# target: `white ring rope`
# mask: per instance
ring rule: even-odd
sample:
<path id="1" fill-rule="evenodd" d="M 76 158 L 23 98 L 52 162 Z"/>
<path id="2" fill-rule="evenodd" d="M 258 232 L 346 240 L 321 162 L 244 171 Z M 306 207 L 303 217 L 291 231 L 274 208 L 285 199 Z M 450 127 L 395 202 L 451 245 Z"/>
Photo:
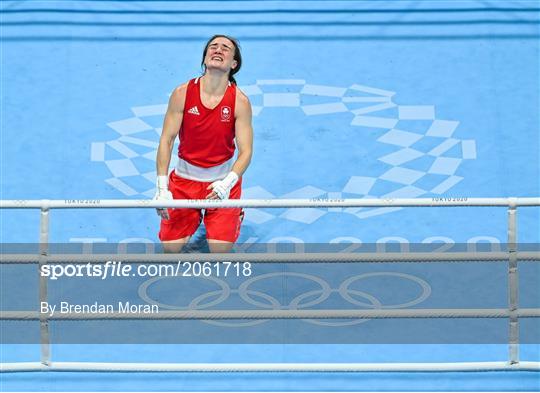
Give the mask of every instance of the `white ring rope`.
<path id="1" fill-rule="evenodd" d="M 166 202 L 162 201 L 146 200 L 46 200 L 0 200 L 0 208 L 29 208 L 42 209 L 85 208 L 196 208 L 202 209 L 207 208 L 223 208 L 227 207 L 250 208 L 289 208 L 354 207 L 430 207 L 437 206 L 441 207 L 476 206 L 505 206 L 509 207 L 522 206 L 540 206 L 540 197 L 514 198 L 469 198 L 465 197 L 455 198 L 435 197 L 437 198 L 404 198 L 372 199 L 368 198 L 360 199 L 322 199 L 317 198 L 311 199 L 245 199 L 235 200 L 231 199 L 223 200 L 175 200 Z"/>
<path id="2" fill-rule="evenodd" d="M 540 362 L 530 362 L 524 361 L 517 364 L 511 364 L 507 362 L 472 362 L 450 363 L 108 363 L 86 362 L 51 362 L 47 364 L 36 362 L 4 363 L 0 365 L 0 372 L 41 371 L 66 371 L 79 372 L 83 371 L 100 372 L 189 372 L 222 373 L 241 372 L 386 372 L 466 372 L 515 370 L 520 371 L 540 371 Z"/>
<path id="3" fill-rule="evenodd" d="M 136 320 L 140 319 L 153 320 L 200 320 L 223 319 L 318 319 L 389 318 L 507 318 L 511 316 L 516 316 L 522 318 L 535 318 L 540 317 L 540 308 L 523 308 L 513 311 L 506 309 L 420 309 L 346 310 L 324 309 L 310 310 L 188 310 L 160 311 L 154 314 L 134 313 L 121 313 L 117 312 L 104 314 L 90 313 L 58 313 L 46 319 L 50 320 Z M 0 311 L 0 320 L 39 320 L 42 314 L 36 311 Z"/>
<path id="4" fill-rule="evenodd" d="M 0 254 L 0 264 L 37 264 L 45 258 L 48 263 L 67 264 L 105 263 L 110 260 L 128 263 L 167 263 L 180 261 L 185 262 L 224 262 L 281 263 L 327 263 L 390 262 L 508 262 L 509 252 L 445 252 L 441 253 L 429 252 L 395 252 L 345 253 L 335 252 L 333 253 L 215 253 L 210 254 L 200 253 L 160 254 L 55 254 L 44 256 L 40 256 L 36 254 Z M 519 261 L 540 261 L 540 251 L 522 251 L 514 253 Z"/>

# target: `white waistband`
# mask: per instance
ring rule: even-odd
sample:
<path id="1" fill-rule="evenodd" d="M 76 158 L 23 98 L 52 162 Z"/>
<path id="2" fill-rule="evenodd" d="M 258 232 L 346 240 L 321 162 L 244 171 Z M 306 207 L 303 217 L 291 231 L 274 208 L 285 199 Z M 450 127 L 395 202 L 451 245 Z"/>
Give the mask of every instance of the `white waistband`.
<path id="1" fill-rule="evenodd" d="M 220 165 L 208 168 L 199 167 L 191 164 L 179 157 L 175 170 L 176 175 L 188 179 L 198 181 L 211 182 L 225 178 L 228 173 L 232 170 L 233 162 L 233 158 Z"/>

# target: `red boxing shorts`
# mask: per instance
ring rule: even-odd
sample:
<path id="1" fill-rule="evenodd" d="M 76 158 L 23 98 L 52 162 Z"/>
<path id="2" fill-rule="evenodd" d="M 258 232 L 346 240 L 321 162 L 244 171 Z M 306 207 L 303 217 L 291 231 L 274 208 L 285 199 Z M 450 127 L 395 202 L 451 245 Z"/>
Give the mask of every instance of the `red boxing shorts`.
<path id="1" fill-rule="evenodd" d="M 177 240 L 194 234 L 203 220 L 206 229 L 207 239 L 231 242 L 235 242 L 239 236 L 241 223 L 243 218 L 243 212 L 241 208 L 230 208 L 204 209 L 204 215 L 202 209 L 189 209 L 182 208 L 178 209 L 168 209 L 169 215 L 169 220 L 162 219 L 160 227 L 159 238 L 162 241 L 168 241 Z M 207 195 L 211 193 L 212 189 L 207 189 L 212 182 L 202 182 L 183 178 L 178 176 L 173 169 L 169 177 L 169 189 L 172 194 L 174 199 L 206 199 Z M 230 199 L 240 199 L 241 195 L 241 177 L 230 192 Z"/>

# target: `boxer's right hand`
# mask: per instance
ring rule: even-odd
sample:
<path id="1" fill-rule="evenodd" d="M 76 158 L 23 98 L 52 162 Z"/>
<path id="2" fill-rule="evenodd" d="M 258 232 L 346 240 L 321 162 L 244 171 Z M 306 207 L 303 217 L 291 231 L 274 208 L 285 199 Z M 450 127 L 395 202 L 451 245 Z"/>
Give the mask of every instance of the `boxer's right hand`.
<path id="1" fill-rule="evenodd" d="M 162 201 L 168 201 L 173 200 L 173 194 L 169 191 L 168 186 L 168 176 L 157 176 L 156 187 L 157 188 L 156 193 L 153 200 Z M 170 219 L 169 213 L 167 208 L 159 208 L 155 210 L 159 216 L 163 219 Z"/>

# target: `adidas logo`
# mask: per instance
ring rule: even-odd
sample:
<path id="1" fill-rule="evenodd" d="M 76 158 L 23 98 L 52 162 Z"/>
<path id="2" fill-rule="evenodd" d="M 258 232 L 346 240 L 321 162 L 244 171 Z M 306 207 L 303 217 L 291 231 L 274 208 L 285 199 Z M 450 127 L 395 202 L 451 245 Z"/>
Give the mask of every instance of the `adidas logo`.
<path id="1" fill-rule="evenodd" d="M 193 107 L 188 110 L 188 113 L 196 115 L 200 115 L 199 111 L 198 110 L 197 106 L 195 106 Z"/>

